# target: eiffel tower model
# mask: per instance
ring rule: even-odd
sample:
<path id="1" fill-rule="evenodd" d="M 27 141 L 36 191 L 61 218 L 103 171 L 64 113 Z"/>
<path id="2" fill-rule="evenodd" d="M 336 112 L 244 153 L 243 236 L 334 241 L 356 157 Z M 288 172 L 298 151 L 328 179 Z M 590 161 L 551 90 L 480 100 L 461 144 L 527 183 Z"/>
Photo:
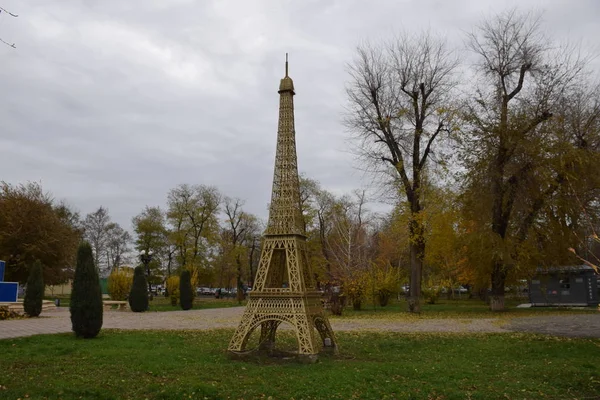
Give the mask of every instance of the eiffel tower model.
<path id="1" fill-rule="evenodd" d="M 316 290 L 315 280 L 308 262 L 305 230 L 300 204 L 300 194 L 295 137 L 293 97 L 295 93 L 292 79 L 288 75 L 288 62 L 286 53 L 285 77 L 281 79 L 278 93 L 280 94 L 279 118 L 273 185 L 268 224 L 264 235 L 261 254 L 253 289 L 249 295 L 249 300 L 239 325 L 229 344 L 228 351 L 233 355 L 241 356 L 249 353 L 246 349 L 249 337 L 255 329 L 260 327 L 260 336 L 258 350 L 270 353 L 274 350 L 276 331 L 281 323 L 288 323 L 294 329 L 298 344 L 298 356 L 313 361 L 317 359 L 321 346 L 317 339 L 315 329 L 319 335 L 324 349 L 336 353 L 337 343 L 330 325 L 321 305 L 321 293 Z"/>

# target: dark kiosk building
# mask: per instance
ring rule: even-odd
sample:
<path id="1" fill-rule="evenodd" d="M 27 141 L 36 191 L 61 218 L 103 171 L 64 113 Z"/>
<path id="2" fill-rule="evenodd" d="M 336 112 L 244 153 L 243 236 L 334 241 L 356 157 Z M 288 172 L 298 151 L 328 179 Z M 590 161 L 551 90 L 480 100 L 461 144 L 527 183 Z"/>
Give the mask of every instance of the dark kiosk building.
<path id="1" fill-rule="evenodd" d="M 544 269 L 538 269 L 536 276 L 530 281 L 529 288 L 529 297 L 530 303 L 534 306 L 596 306 L 599 304 L 598 295 L 598 278 L 593 268 L 586 265 L 581 265 L 577 266 L 567 266 Z"/>

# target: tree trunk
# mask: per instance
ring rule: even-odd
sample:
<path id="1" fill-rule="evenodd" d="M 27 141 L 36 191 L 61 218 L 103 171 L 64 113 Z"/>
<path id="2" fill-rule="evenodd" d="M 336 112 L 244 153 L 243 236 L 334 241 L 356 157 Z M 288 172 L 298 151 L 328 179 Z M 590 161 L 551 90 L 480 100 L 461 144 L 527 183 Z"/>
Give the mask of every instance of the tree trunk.
<path id="1" fill-rule="evenodd" d="M 250 287 L 253 288 L 254 286 L 254 276 L 253 265 L 254 255 L 256 248 L 256 241 L 257 240 L 253 239 L 249 254 L 249 270 L 250 274 L 249 279 Z"/>
<path id="2" fill-rule="evenodd" d="M 422 268 L 425 249 L 425 243 L 423 235 L 424 226 L 415 218 L 415 214 L 414 212 L 409 227 L 411 243 L 410 244 L 410 266 L 411 272 L 408 302 L 408 311 L 414 313 L 421 313 L 421 308 L 420 300 L 421 292 Z"/>
<path id="3" fill-rule="evenodd" d="M 244 294 L 242 276 L 242 265 L 239 254 L 236 258 L 237 270 L 237 291 L 236 296 L 238 303 L 241 303 L 244 298 Z"/>
<path id="4" fill-rule="evenodd" d="M 506 279 L 507 274 L 501 261 L 495 260 L 491 276 L 492 288 L 491 296 L 490 301 L 490 311 L 505 311 L 504 295 L 504 291 Z"/>

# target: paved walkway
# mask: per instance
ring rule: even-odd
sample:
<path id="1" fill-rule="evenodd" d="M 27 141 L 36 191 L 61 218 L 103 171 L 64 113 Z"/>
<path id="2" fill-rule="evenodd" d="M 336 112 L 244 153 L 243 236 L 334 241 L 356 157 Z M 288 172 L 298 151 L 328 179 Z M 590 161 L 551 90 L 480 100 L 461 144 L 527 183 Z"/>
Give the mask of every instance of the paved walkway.
<path id="1" fill-rule="evenodd" d="M 488 333 L 518 331 L 537 332 L 562 336 L 585 337 L 600 337 L 600 312 L 573 315 L 530 317 L 515 318 L 507 321 L 494 318 L 484 319 L 425 319 L 408 322 L 372 319 L 355 319 L 343 320 L 333 319 L 331 323 L 334 331 L 358 331 L 429 332 L 453 332 L 457 333 L 482 332 Z M 245 307 L 182 311 L 135 313 L 129 312 L 109 311 L 104 313 L 103 329 L 142 330 L 204 330 L 218 328 L 236 328 Z M 70 314 L 67 308 L 59 308 L 52 311 L 44 312 L 40 318 L 0 321 L 0 339 L 55 333 L 71 332 Z"/>
<path id="2" fill-rule="evenodd" d="M 579 314 L 548 316 L 526 317 L 512 319 L 508 328 L 513 331 L 534 332 L 559 336 L 578 337 L 593 337 L 600 338 L 600 312 L 594 313 L 590 312 L 585 314 Z"/>

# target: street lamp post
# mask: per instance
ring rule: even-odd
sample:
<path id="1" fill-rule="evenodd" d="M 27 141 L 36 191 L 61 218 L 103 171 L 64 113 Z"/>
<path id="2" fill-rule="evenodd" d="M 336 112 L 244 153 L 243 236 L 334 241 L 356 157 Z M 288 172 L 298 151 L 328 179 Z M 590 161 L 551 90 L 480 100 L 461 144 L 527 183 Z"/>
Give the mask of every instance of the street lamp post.
<path id="1" fill-rule="evenodd" d="M 147 277 L 148 283 L 148 288 L 150 299 L 151 300 L 153 299 L 151 286 L 150 279 L 150 261 L 151 263 L 153 257 L 153 253 L 152 250 L 142 250 L 139 255 L 140 259 L 144 266 L 146 270 Z"/>

